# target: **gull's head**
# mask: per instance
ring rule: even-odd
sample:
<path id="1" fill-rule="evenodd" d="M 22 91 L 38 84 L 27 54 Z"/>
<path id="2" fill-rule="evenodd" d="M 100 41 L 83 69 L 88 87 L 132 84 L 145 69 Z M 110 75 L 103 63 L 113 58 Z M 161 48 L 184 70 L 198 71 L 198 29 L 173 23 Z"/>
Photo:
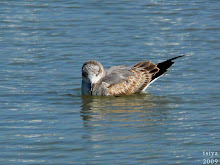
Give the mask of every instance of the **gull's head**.
<path id="1" fill-rule="evenodd" d="M 92 60 L 91 60 L 87 61 L 87 62 L 83 64 L 82 69 L 82 78 L 85 82 L 93 84 L 97 83 L 105 74 L 103 66 L 98 61 Z"/>

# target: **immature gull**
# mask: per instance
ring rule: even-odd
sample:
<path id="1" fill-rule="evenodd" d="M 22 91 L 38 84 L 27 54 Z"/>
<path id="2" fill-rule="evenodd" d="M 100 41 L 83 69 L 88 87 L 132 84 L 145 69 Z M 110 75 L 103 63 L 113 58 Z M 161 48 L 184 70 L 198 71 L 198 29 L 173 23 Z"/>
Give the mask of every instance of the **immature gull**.
<path id="1" fill-rule="evenodd" d="M 155 64 L 150 61 L 146 61 L 140 62 L 130 67 L 125 65 L 115 66 L 111 67 L 108 69 L 104 70 L 102 64 L 94 60 L 90 60 L 85 63 L 82 67 L 82 95 L 102 95 L 106 96 L 129 95 L 145 91 L 148 86 L 164 74 L 168 69 L 174 62 L 172 61 L 185 55 L 181 55 L 170 59 L 161 63 Z"/>

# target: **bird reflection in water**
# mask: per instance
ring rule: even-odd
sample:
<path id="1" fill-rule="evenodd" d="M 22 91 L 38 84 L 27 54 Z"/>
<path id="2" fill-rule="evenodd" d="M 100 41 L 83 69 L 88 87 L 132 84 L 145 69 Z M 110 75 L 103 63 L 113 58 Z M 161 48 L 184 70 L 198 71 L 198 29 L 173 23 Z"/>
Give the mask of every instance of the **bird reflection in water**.
<path id="1" fill-rule="evenodd" d="M 105 97 L 101 96 L 82 96 L 82 101 L 81 116 L 84 121 L 98 121 L 102 120 L 126 122 L 133 121 L 144 121 L 161 120 L 161 115 L 163 119 L 164 118 L 166 117 L 166 110 L 169 109 L 168 102 L 169 104 L 169 102 L 166 97 L 162 96 L 155 96 L 151 94 L 147 93 L 143 94 L 142 94 L 127 96 L 118 96 L 120 97 L 108 96 Z"/>

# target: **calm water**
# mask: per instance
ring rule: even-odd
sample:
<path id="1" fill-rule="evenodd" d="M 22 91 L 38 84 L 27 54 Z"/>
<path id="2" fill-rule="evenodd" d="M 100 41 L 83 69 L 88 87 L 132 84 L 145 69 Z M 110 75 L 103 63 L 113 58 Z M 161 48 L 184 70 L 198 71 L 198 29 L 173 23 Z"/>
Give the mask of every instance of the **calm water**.
<path id="1" fill-rule="evenodd" d="M 0 142 L 0 164 L 143 164 L 203 164 L 206 159 L 211 159 L 210 155 L 204 155 L 203 151 L 217 152 L 220 156 L 220 69 L 220 0 L 195 0 L 189 1 L 182 0 L 169 2 L 162 0 L 137 1 L 121 0 L 105 2 L 96 0 L 86 1 L 61 1 L 57 0 L 45 1 L 24 1 L 2 0 L 0 4 Z M 166 75 L 148 88 L 148 94 L 118 97 L 83 97 L 80 92 L 81 76 L 81 66 L 87 59 L 95 59 L 101 62 L 106 67 L 122 64 L 131 65 L 144 60 L 150 60 L 156 63 L 181 54 L 186 54 L 184 58 L 178 59 Z M 215 155 L 211 158 L 220 161 L 220 157 Z"/>

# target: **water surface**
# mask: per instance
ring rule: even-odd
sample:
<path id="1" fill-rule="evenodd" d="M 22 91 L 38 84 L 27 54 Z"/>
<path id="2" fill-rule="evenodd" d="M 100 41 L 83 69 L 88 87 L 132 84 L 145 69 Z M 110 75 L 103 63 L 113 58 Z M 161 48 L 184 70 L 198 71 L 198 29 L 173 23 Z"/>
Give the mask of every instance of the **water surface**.
<path id="1" fill-rule="evenodd" d="M 0 164 L 107 164 L 160 164 L 202 164 L 205 159 L 210 159 L 210 155 L 203 155 L 203 151 L 214 151 L 220 153 L 220 131 L 219 127 L 220 117 L 219 109 L 220 91 L 220 73 L 219 69 L 220 59 L 220 32 L 219 1 L 195 0 L 188 2 L 182 0 L 169 2 L 160 0 L 138 1 L 117 0 L 113 2 L 105 2 L 96 0 L 88 1 L 56 1 L 52 0 L 47 2 L 37 0 L 33 1 L 0 1 L 0 111 L 0 148 Z M 144 60 L 150 60 L 156 63 L 181 54 L 186 54 L 184 58 L 178 59 L 166 75 L 158 80 L 149 87 L 146 94 L 116 97 L 101 97 L 81 96 L 80 90 L 81 82 L 81 66 L 86 60 L 93 59 L 100 61 L 106 68 L 111 66 L 124 64 L 131 65 Z M 219 155 L 212 158 L 220 160 Z"/>

